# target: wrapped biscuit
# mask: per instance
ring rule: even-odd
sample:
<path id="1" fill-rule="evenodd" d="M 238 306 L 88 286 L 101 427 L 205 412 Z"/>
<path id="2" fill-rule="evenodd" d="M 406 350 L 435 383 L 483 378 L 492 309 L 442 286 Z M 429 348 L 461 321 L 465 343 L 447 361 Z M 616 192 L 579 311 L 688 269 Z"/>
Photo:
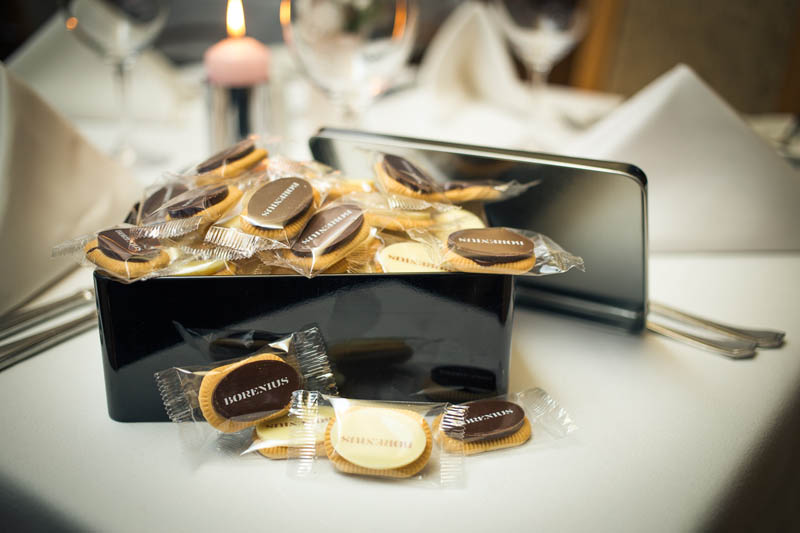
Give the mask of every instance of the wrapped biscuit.
<path id="1" fill-rule="evenodd" d="M 183 177 L 198 186 L 203 186 L 222 183 L 230 180 L 237 179 L 248 173 L 266 172 L 268 152 L 262 145 L 260 138 L 256 136 L 251 136 L 215 154 L 203 161 L 193 166 Z"/>
<path id="2" fill-rule="evenodd" d="M 340 264 L 345 258 L 376 235 L 377 231 L 368 224 L 366 211 L 358 204 L 346 202 L 342 203 L 336 202 L 319 210 L 311 217 L 303 230 L 297 237 L 291 247 L 263 259 L 267 262 L 280 267 L 290 269 L 309 278 L 326 271 Z"/>
<path id="3" fill-rule="evenodd" d="M 152 214 L 159 221 L 146 224 L 139 230 L 142 236 L 161 239 L 170 239 L 176 242 L 181 241 L 202 241 L 206 231 L 211 224 L 229 216 L 239 208 L 243 192 L 239 185 L 233 182 L 190 188 L 179 194 L 168 199 Z"/>
<path id="4" fill-rule="evenodd" d="M 178 326 L 179 331 L 189 343 L 206 354 L 209 359 L 236 354 L 240 357 L 211 362 L 205 365 L 170 368 L 156 373 L 155 377 L 167 414 L 172 421 L 178 423 L 194 423 L 196 444 L 198 432 L 203 442 L 226 435 L 224 440 L 229 450 L 235 442 L 242 452 L 249 445 L 254 428 L 260 423 L 277 420 L 289 413 L 293 392 L 300 389 L 320 390 L 328 394 L 336 394 L 336 385 L 329 365 L 324 341 L 317 327 L 313 326 L 288 334 L 278 334 L 262 331 L 196 332 Z"/>
<path id="5" fill-rule="evenodd" d="M 235 218 L 224 223 L 211 226 L 205 236 L 205 242 L 230 249 L 249 257 L 261 251 L 287 247 L 292 244 L 322 203 L 323 197 L 315 183 L 300 176 L 279 177 L 271 181 L 263 182 L 245 193 L 241 211 Z"/>
<path id="6" fill-rule="evenodd" d="M 457 487 L 463 483 L 462 471 L 463 453 L 457 444 L 446 449 L 439 447 L 434 437 L 431 424 L 438 419 L 439 426 L 458 435 L 464 425 L 463 413 L 442 403 L 389 402 L 340 398 L 309 391 L 297 391 L 294 396 L 289 417 L 293 424 L 288 452 L 290 475 L 307 478 L 315 476 L 341 474 L 427 484 L 444 487 Z M 325 418 L 324 431 L 319 431 Z"/>
<path id="7" fill-rule="evenodd" d="M 474 400 L 464 403 L 446 407 L 445 412 L 433 421 L 433 430 L 435 438 L 444 450 L 451 449 L 468 456 L 505 449 L 530 450 L 535 445 L 564 438 L 578 428 L 568 414 L 554 399 L 541 389 L 535 388 L 516 393 Z M 448 418 L 449 412 L 455 413 Z"/>
<path id="8" fill-rule="evenodd" d="M 173 179 L 160 184 L 153 185 L 145 190 L 141 201 L 137 202 L 133 207 L 128 217 L 125 221 L 132 225 L 144 225 L 165 221 L 165 213 L 159 209 L 167 202 L 173 198 L 186 192 L 190 188 L 182 181 Z"/>
<path id="9" fill-rule="evenodd" d="M 155 277 L 168 271 L 178 253 L 172 250 L 158 239 L 141 236 L 139 231 L 140 227 L 126 224 L 102 230 L 96 233 L 79 237 L 55 246 L 52 251 L 52 256 L 72 256 L 81 264 L 101 271 L 122 282 L 128 282 Z"/>
<path id="10" fill-rule="evenodd" d="M 533 181 L 524 184 L 516 181 L 474 180 L 467 181 L 445 180 L 438 181 L 420 165 L 404 157 L 398 155 L 383 153 L 376 156 L 373 166 L 375 181 L 379 189 L 386 194 L 405 196 L 431 202 L 462 204 L 475 201 L 490 202 L 504 200 L 520 195 L 539 182 Z"/>
<path id="11" fill-rule="evenodd" d="M 167 239 L 159 239 L 146 236 L 145 227 L 125 224 L 80 237 L 55 246 L 52 252 L 54 256 L 72 255 L 81 265 L 93 268 L 125 283 L 165 276 L 191 276 L 214 275 L 228 269 L 232 263 L 242 259 L 242 255 L 227 249 L 199 244 L 180 244 Z"/>
<path id="12" fill-rule="evenodd" d="M 407 233 L 413 239 L 429 246 L 439 267 L 449 271 L 480 273 L 531 275 L 539 276 L 566 272 L 573 268 L 584 270 L 583 259 L 566 251 L 545 235 L 527 230 L 499 227 L 456 230 L 448 234 L 433 228 L 418 230 L 411 230 Z"/>

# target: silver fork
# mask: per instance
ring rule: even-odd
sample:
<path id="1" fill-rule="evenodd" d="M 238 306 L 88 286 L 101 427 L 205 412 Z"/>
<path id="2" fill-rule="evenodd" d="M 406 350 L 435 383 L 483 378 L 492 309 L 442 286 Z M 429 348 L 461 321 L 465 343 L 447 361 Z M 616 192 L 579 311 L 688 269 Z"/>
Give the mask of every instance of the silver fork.
<path id="1" fill-rule="evenodd" d="M 750 358 L 755 356 L 758 348 L 776 348 L 782 346 L 786 334 L 780 331 L 743 328 L 722 324 L 651 301 L 649 307 L 646 326 L 649 330 L 680 341 L 725 355 L 735 359 Z"/>
<path id="2" fill-rule="evenodd" d="M 70 321 L 8 343 L 0 345 L 0 371 L 39 353 L 76 335 L 95 327 L 97 323 L 97 317 L 96 310 L 92 310 Z M 94 303 L 94 289 L 83 289 L 65 297 L 39 306 L 10 313 L 0 317 L 0 339 L 5 339 L 72 310 Z"/>
<path id="3" fill-rule="evenodd" d="M 94 302 L 94 291 L 91 287 L 78 291 L 63 298 L 35 307 L 12 312 L 0 317 L 0 340 L 7 338 L 36 325 L 44 322 L 71 310 Z"/>

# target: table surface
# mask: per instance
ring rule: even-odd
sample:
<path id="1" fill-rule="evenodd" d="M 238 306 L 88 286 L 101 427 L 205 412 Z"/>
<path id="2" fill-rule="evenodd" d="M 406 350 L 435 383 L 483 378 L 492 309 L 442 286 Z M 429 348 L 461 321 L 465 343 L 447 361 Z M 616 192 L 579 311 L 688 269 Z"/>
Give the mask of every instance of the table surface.
<path id="1" fill-rule="evenodd" d="M 792 426 L 800 393 L 800 346 L 792 341 L 800 336 L 800 254 L 752 255 L 673 255 L 652 256 L 650 289 L 653 299 L 730 323 L 785 329 L 789 342 L 780 349 L 760 352 L 753 360 L 732 361 L 653 334 L 631 335 L 568 317 L 517 309 L 513 333 L 511 388 L 515 391 L 537 386 L 546 389 L 572 416 L 580 429 L 564 439 L 537 446 L 467 458 L 465 488 L 444 490 L 337 475 L 315 480 L 291 479 L 285 462 L 186 454 L 175 425 L 168 423 L 120 423 L 110 420 L 106 412 L 100 344 L 97 331 L 91 331 L 0 373 L 0 426 L 3 430 L 0 464 L 0 490 L 80 529 L 127 531 L 158 530 L 223 530 L 234 522 L 239 529 L 301 530 L 320 525 L 330 531 L 435 529 L 439 530 L 650 531 L 692 531 L 726 516 L 737 489 L 748 490 L 753 464 L 767 470 L 780 464 L 773 485 L 790 473 L 775 446 Z M 757 494 L 747 502 L 755 514 L 771 503 Z M 72 284 L 85 282 L 84 271 Z"/>

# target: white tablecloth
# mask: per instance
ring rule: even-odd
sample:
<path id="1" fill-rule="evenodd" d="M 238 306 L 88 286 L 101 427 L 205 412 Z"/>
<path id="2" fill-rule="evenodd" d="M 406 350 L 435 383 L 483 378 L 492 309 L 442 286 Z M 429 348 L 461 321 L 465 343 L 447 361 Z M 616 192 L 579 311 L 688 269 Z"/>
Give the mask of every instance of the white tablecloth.
<path id="1" fill-rule="evenodd" d="M 753 525 L 767 531 L 786 523 L 787 513 L 797 519 L 795 499 L 800 463 L 796 455 L 800 386 L 800 345 L 792 341 L 800 336 L 800 255 L 669 255 L 651 258 L 651 292 L 655 299 L 732 323 L 769 326 L 786 330 L 789 343 L 780 350 L 763 351 L 753 360 L 733 361 L 654 335 L 633 336 L 576 319 L 517 309 L 513 333 L 511 389 L 542 386 L 569 411 L 581 429 L 560 442 L 521 453 L 500 452 L 467 458 L 465 489 L 437 490 L 342 476 L 319 483 L 288 478 L 285 463 L 258 459 L 215 458 L 195 464 L 182 452 L 176 427 L 170 423 L 120 423 L 111 421 L 106 412 L 101 353 L 97 331 L 89 332 L 0 374 L 0 427 L 4 428 L 0 458 L 0 491 L 7 502 L 33 502 L 77 528 L 104 531 L 137 531 L 311 530 L 342 531 L 686 531 L 702 529 L 716 519 L 729 526 Z"/>

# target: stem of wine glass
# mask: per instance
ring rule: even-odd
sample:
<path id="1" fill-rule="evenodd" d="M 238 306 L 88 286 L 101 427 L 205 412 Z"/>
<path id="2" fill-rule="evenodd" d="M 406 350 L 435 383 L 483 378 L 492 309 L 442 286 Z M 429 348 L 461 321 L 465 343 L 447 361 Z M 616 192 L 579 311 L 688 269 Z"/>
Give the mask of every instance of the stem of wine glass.
<path id="1" fill-rule="evenodd" d="M 118 119 L 118 128 L 116 145 L 112 152 L 117 157 L 122 164 L 126 166 L 132 166 L 136 159 L 136 154 L 130 143 L 131 125 L 132 125 L 129 104 L 129 86 L 130 78 L 129 73 L 133 65 L 134 61 L 128 58 L 115 61 L 114 66 L 114 76 L 117 95 Z"/>
<path id="2" fill-rule="evenodd" d="M 529 85 L 531 90 L 532 99 L 531 112 L 535 115 L 542 115 L 545 111 L 545 94 L 547 86 L 547 81 L 550 73 L 553 67 L 552 63 L 548 62 L 530 62 L 528 66 L 530 74 L 530 81 Z"/>
<path id="3" fill-rule="evenodd" d="M 335 112 L 335 118 L 334 116 L 335 125 L 346 128 L 357 128 L 360 124 L 362 114 L 362 110 L 353 99 L 344 94 L 332 94 L 330 98 Z"/>

